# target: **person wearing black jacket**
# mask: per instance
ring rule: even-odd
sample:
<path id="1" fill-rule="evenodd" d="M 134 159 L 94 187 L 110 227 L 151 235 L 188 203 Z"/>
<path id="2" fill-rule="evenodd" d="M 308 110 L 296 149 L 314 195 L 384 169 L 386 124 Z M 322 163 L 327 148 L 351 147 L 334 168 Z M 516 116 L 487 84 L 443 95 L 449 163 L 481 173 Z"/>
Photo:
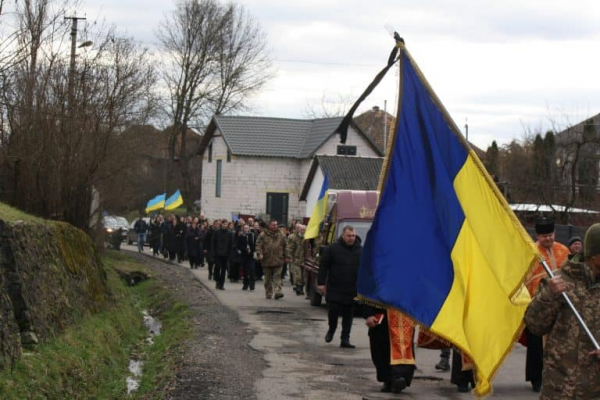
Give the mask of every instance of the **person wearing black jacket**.
<path id="1" fill-rule="evenodd" d="M 134 229 L 137 234 L 137 242 L 138 252 L 142 252 L 144 247 L 144 243 L 146 239 L 146 235 L 148 228 L 148 226 L 144 219 L 142 215 L 140 215 L 138 220 L 136 221 L 134 225 Z"/>
<path id="2" fill-rule="evenodd" d="M 151 248 L 154 256 L 158 255 L 160 248 L 161 235 L 162 233 L 161 227 L 162 219 L 160 215 L 150 222 L 149 232 L 149 236 L 148 241 Z"/>
<path id="3" fill-rule="evenodd" d="M 357 240 L 355 229 L 351 226 L 344 226 L 342 236 L 325 250 L 319 261 L 318 284 L 318 289 L 326 298 L 328 309 L 329 328 L 324 340 L 328 343 L 332 340 L 338 324 L 338 316 L 342 316 L 341 348 L 355 348 L 349 341 L 353 318 L 354 304 L 354 298 L 357 294 L 356 287 L 359 265 L 362 249 L 359 238 Z"/>
<path id="4" fill-rule="evenodd" d="M 178 220 L 175 216 L 173 234 L 174 238 L 174 251 L 177 257 L 178 264 L 182 262 L 184 258 L 185 248 L 185 239 L 187 228 L 186 224 L 183 217 L 180 217 Z"/>
<path id="5" fill-rule="evenodd" d="M 214 271 L 215 259 L 214 255 L 212 251 L 212 243 L 213 237 L 216 231 L 220 230 L 221 221 L 217 218 L 210 227 L 208 227 L 207 231 L 204 238 L 204 251 L 208 267 L 209 276 L 208 277 L 209 280 L 213 279 L 214 275 Z"/>
<path id="6" fill-rule="evenodd" d="M 228 228 L 226 224 L 221 223 L 221 228 L 217 230 L 213 233 L 211 247 L 211 253 L 213 254 L 215 265 L 214 277 L 216 282 L 216 288 L 224 291 L 224 286 L 227 270 L 227 263 L 233 247 L 233 235 Z"/>
<path id="7" fill-rule="evenodd" d="M 255 279 L 254 260 L 253 255 L 255 251 L 256 237 L 254 233 L 250 231 L 250 227 L 248 225 L 244 225 L 242 229 L 241 235 L 237 236 L 236 245 L 236 249 L 241 256 L 242 267 L 244 276 L 243 279 L 243 285 L 242 290 L 246 290 L 250 289 L 251 291 L 255 289 Z"/>
<path id="8" fill-rule="evenodd" d="M 173 251 L 174 245 L 173 246 L 174 240 L 173 233 L 174 229 L 173 222 L 174 215 L 169 215 L 166 220 L 162 225 L 161 230 L 162 230 L 163 244 L 163 256 L 166 260 L 168 258 L 173 261 L 175 257 L 175 252 Z"/>
<path id="9" fill-rule="evenodd" d="M 191 269 L 196 269 L 200 264 L 200 257 L 202 250 L 202 236 L 203 232 L 202 232 L 198 223 L 198 218 L 195 218 L 190 226 L 187 231 L 186 238 L 186 245 L 188 253 L 188 257 Z"/>
<path id="10" fill-rule="evenodd" d="M 239 282 L 240 276 L 240 272 L 242 261 L 242 252 L 237 249 L 237 242 L 242 233 L 242 227 L 239 225 L 234 228 L 232 232 L 233 236 L 233 245 L 231 253 L 229 260 L 229 267 L 228 276 L 231 282 L 235 283 Z"/>

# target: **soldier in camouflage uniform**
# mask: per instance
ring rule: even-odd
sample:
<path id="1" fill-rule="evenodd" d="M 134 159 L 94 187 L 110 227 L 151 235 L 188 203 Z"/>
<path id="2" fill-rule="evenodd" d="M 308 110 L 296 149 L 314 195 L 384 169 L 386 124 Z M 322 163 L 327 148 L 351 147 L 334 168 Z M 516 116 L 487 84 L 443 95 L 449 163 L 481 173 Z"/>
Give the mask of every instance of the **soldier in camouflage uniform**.
<path id="1" fill-rule="evenodd" d="M 536 335 L 548 335 L 544 355 L 544 365 L 540 400 L 567 399 L 600 399 L 600 351 L 595 349 L 560 293 L 566 292 L 596 338 L 600 337 L 600 224 L 594 224 L 586 233 L 584 241 L 584 258 L 578 256 L 564 264 L 553 279 L 544 278 L 539 286 L 534 299 L 526 311 L 525 320 L 528 329 Z"/>
<path id="2" fill-rule="evenodd" d="M 261 262 L 264 275 L 264 283 L 266 298 L 271 299 L 273 295 L 273 290 L 275 293 L 275 300 L 284 297 L 281 286 L 282 282 L 281 274 L 284 262 L 286 262 L 285 258 L 287 245 L 285 237 L 278 228 L 278 224 L 276 220 L 270 220 L 268 228 L 259 235 L 256 245 L 256 249 L 257 257 Z"/>
<path id="3" fill-rule="evenodd" d="M 304 271 L 305 251 L 304 234 L 307 227 L 301 224 L 297 224 L 296 227 L 295 232 L 288 237 L 287 250 L 287 258 L 291 260 L 290 267 L 293 279 L 294 290 L 298 296 L 304 294 L 303 286 L 304 288 Z"/>

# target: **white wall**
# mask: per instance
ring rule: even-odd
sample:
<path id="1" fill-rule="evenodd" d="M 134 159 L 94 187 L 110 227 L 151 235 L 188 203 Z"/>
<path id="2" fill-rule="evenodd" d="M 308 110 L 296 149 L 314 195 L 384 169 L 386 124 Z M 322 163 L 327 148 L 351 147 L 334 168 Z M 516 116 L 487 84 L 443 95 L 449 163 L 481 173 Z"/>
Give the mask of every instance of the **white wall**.
<path id="1" fill-rule="evenodd" d="M 357 146 L 357 157 L 379 157 L 380 155 L 372 148 L 364 137 L 356 132 L 352 127 L 349 127 L 347 138 L 345 145 L 352 146 Z M 319 148 L 316 152 L 316 154 L 320 154 L 333 155 L 337 154 L 337 146 L 341 144 L 339 141 L 340 139 L 339 135 L 334 135 Z"/>
<path id="2" fill-rule="evenodd" d="M 231 162 L 226 161 L 227 148 L 222 137 L 213 138 L 213 160 L 210 164 L 206 155 L 204 161 L 202 185 L 202 210 L 210 218 L 231 218 L 231 212 L 238 212 L 244 214 L 261 214 L 266 212 L 266 192 L 289 193 L 288 221 L 304 214 L 304 208 L 300 209 L 298 200 L 303 181 L 300 177 L 300 160 L 268 157 L 239 157 L 233 156 Z M 221 197 L 215 197 L 215 191 L 217 160 L 222 160 Z"/>

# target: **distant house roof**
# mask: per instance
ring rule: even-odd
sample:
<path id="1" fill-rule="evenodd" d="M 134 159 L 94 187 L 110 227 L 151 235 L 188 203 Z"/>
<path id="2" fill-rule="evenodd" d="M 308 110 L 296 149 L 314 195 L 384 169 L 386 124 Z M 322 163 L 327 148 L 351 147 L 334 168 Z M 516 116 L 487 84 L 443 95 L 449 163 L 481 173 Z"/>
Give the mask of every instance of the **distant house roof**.
<path id="1" fill-rule="evenodd" d="M 379 157 L 364 157 L 348 156 L 326 155 L 316 155 L 313 160 L 308 176 L 300 196 L 300 201 L 305 201 L 318 167 L 323 171 L 327 171 L 329 182 L 329 188 L 336 190 L 377 190 L 381 170 L 383 162 L 383 158 Z"/>
<path id="2" fill-rule="evenodd" d="M 377 106 L 375 106 L 371 109 L 353 118 L 357 124 L 373 141 L 380 149 L 383 149 L 383 140 L 384 132 L 389 132 L 396 124 L 395 122 L 396 118 L 392 115 L 381 109 Z M 386 126 L 384 129 L 384 123 Z"/>
<path id="3" fill-rule="evenodd" d="M 569 144 L 575 142 L 581 142 L 582 140 L 584 128 L 588 127 L 595 137 L 590 138 L 586 138 L 586 141 L 592 141 L 596 140 L 600 138 L 600 114 L 590 117 L 579 123 L 569 127 L 566 129 L 556 134 L 556 143 L 563 145 Z"/>
<path id="4" fill-rule="evenodd" d="M 218 128 L 233 155 L 277 157 L 304 159 L 312 157 L 319 147 L 334 135 L 334 131 L 340 124 L 342 117 L 307 120 L 264 117 L 232 116 L 214 116 L 207 128 L 205 140 L 210 140 Z M 368 136 L 357 126 L 353 124 L 354 129 L 362 136 L 379 155 L 380 151 Z"/>

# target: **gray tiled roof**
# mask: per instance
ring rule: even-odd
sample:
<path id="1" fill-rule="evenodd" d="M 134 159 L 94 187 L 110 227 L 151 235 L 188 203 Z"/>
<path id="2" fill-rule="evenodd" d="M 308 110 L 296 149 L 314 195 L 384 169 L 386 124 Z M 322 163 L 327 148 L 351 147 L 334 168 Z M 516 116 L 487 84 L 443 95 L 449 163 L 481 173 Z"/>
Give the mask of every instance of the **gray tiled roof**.
<path id="1" fill-rule="evenodd" d="M 332 118 L 309 120 L 257 117 L 233 116 L 215 116 L 214 120 L 230 149 L 233 155 L 284 157 L 300 159 L 309 158 L 330 137 L 343 118 Z"/>
<path id="2" fill-rule="evenodd" d="M 316 155 L 314 159 L 306 181 L 300 195 L 300 201 L 305 200 L 318 167 L 324 172 L 327 171 L 329 182 L 329 188 L 335 190 L 377 190 L 381 170 L 383 162 L 383 157 L 362 157 L 350 156 L 328 155 Z"/>
<path id="3" fill-rule="evenodd" d="M 327 171 L 329 179 L 329 188 L 337 190 L 377 190 L 378 183 L 383 161 L 383 158 L 367 158 L 352 156 L 335 156 L 317 155 L 318 163 L 323 171 Z"/>

